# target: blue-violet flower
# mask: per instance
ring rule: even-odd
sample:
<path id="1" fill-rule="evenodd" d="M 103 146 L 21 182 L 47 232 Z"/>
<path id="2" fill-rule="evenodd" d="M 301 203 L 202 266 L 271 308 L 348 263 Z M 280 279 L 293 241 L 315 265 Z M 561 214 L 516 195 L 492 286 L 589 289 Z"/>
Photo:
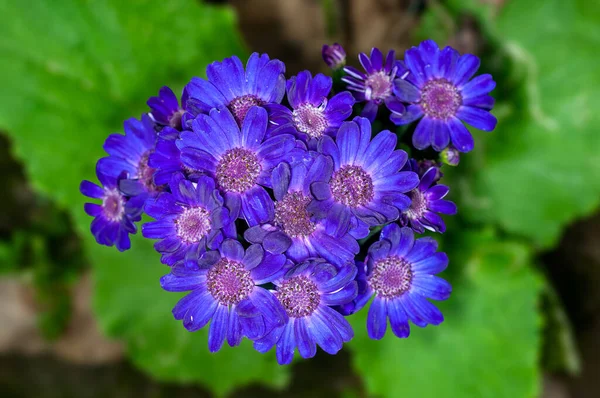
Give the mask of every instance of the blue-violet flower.
<path id="1" fill-rule="evenodd" d="M 224 238 L 223 229 L 227 236 L 235 237 L 235 227 L 230 219 L 228 209 L 223 206 L 223 200 L 215 186 L 214 180 L 207 176 L 201 176 L 196 184 L 186 180 L 182 174 L 175 174 L 169 185 L 171 192 L 163 192 L 155 199 L 148 200 L 145 206 L 145 212 L 157 221 L 145 223 L 142 227 L 143 236 L 150 239 L 159 239 L 154 246 L 156 250 L 162 254 L 161 261 L 168 265 L 172 265 L 184 259 L 187 265 L 193 265 L 197 260 L 207 249 L 217 249 Z"/>
<path id="2" fill-rule="evenodd" d="M 232 114 L 226 109 L 214 109 L 207 115 L 199 114 L 192 124 L 193 131 L 183 131 L 178 144 L 181 149 L 181 158 L 185 166 L 206 174 L 215 179 L 217 186 L 225 198 L 225 203 L 234 219 L 241 215 L 251 227 L 272 219 L 274 215 L 274 203 L 263 187 L 271 187 L 271 170 L 287 157 L 289 153 L 295 146 L 295 140 L 292 135 L 284 134 L 265 139 L 268 118 L 266 110 L 260 107 L 254 107 L 249 110 L 240 130 Z"/>
<path id="3" fill-rule="evenodd" d="M 331 99 L 327 99 L 332 87 L 332 78 L 319 73 L 313 78 L 309 71 L 304 71 L 287 81 L 287 98 L 292 109 L 279 104 L 266 105 L 269 112 L 271 126 L 269 134 L 274 135 L 282 133 L 291 133 L 308 143 L 312 140 L 320 138 L 324 135 L 334 136 L 343 121 L 347 119 L 352 113 L 352 107 L 355 101 L 351 93 L 346 91 L 334 95 Z"/>
<path id="4" fill-rule="evenodd" d="M 441 272 L 447 267 L 448 259 L 445 253 L 437 251 L 437 242 L 429 236 L 415 240 L 413 231 L 408 227 L 401 228 L 394 223 L 382 228 L 380 239 L 369 248 L 366 264 L 367 289 L 357 296 L 355 311 L 359 310 L 373 297 L 367 319 L 368 336 L 373 339 L 380 339 L 385 335 L 388 317 L 393 332 L 397 337 L 408 338 L 410 331 L 408 320 L 421 328 L 429 324 L 437 325 L 444 321 L 443 315 L 427 298 L 435 300 L 446 300 L 450 295 L 452 289 L 450 283 L 434 275 Z"/>
<path id="5" fill-rule="evenodd" d="M 394 84 L 394 93 L 403 101 L 409 104 L 404 114 L 391 116 L 391 120 L 398 125 L 410 123 L 422 117 L 413 134 L 412 143 L 418 149 L 424 149 L 431 145 L 436 151 L 441 151 L 451 143 L 459 152 L 467 152 L 472 150 L 474 146 L 473 138 L 462 122 L 485 131 L 493 131 L 498 120 L 490 113 L 495 101 L 488 93 L 494 89 L 496 84 L 490 74 L 483 74 L 470 80 L 477 71 L 480 64 L 479 58 L 470 54 L 459 56 L 458 52 L 450 47 L 440 50 L 434 40 L 427 40 L 405 52 L 405 61 L 408 73 L 405 79 L 395 79 Z"/>
<path id="6" fill-rule="evenodd" d="M 353 300 L 357 293 L 354 278 L 356 274 L 356 267 L 351 262 L 339 269 L 322 259 L 312 259 L 301 263 L 273 282 L 276 287 L 275 295 L 283 306 L 288 318 L 284 326 L 274 328 L 262 338 L 255 341 L 254 347 L 263 354 L 275 346 L 277 359 L 280 364 L 288 364 L 292 361 L 296 347 L 303 358 L 312 358 L 316 353 L 316 345 L 320 346 L 324 351 L 330 354 L 336 354 L 342 347 L 343 343 L 349 341 L 354 335 L 352 328 L 346 319 L 330 306 L 343 305 Z"/>
<path id="7" fill-rule="evenodd" d="M 363 238 L 368 234 L 370 226 L 381 225 L 397 220 L 401 211 L 409 207 L 410 199 L 404 194 L 417 186 L 419 182 L 417 174 L 411 171 L 401 171 L 408 158 L 406 152 L 395 149 L 397 141 L 396 135 L 386 130 L 379 133 L 371 140 L 371 124 L 366 118 L 356 117 L 353 122 L 343 122 L 335 141 L 326 135 L 320 143 L 319 148 L 323 154 L 331 157 L 333 161 L 333 173 L 328 181 L 312 182 L 311 191 L 317 200 L 311 204 L 310 210 L 315 211 L 318 216 L 327 216 L 327 223 L 336 224 L 340 232 L 350 229 L 350 233 L 357 239 Z"/>
<path id="8" fill-rule="evenodd" d="M 385 104 L 391 113 L 391 117 L 395 116 L 398 117 L 404 113 L 405 108 L 401 101 L 394 94 L 393 87 L 393 83 L 397 76 L 398 69 L 395 58 L 395 53 L 393 50 L 388 52 L 384 61 L 382 52 L 378 48 L 373 48 L 369 57 L 364 53 L 359 53 L 359 60 L 365 71 L 364 73 L 355 68 L 347 65 L 344 69 L 346 75 L 341 79 L 347 84 L 347 88 L 353 92 L 357 101 L 366 103 L 360 116 L 368 118 L 371 122 L 375 120 L 379 106 Z"/>
<path id="9" fill-rule="evenodd" d="M 344 231 L 339 231 L 336 223 L 328 223 L 326 219 L 316 217 L 307 209 L 312 199 L 310 187 L 313 182 L 322 181 L 332 172 L 332 163 L 330 158 L 314 153 L 313 159 L 308 163 L 296 163 L 291 166 L 284 162 L 274 169 L 272 175 L 272 185 L 276 201 L 274 218 L 267 223 L 249 228 L 243 236 L 250 242 L 262 244 L 267 251 L 277 253 L 285 253 L 287 257 L 298 263 L 311 257 L 321 256 L 336 265 L 340 266 L 352 260 L 359 251 L 359 246 L 355 239 Z"/>
<path id="10" fill-rule="evenodd" d="M 211 352 L 219 351 L 226 339 L 230 347 L 239 345 L 243 336 L 253 339 L 260 338 L 272 329 L 283 325 L 287 317 L 282 306 L 272 292 L 259 286 L 271 282 L 285 264 L 285 256 L 265 254 L 259 245 L 252 245 L 245 250 L 240 242 L 229 239 L 224 241 L 218 251 L 207 252 L 200 258 L 198 266 L 191 268 L 180 263 L 171 268 L 171 272 L 161 278 L 161 285 L 165 290 L 175 292 L 192 291 L 175 305 L 172 312 L 176 320 L 183 320 L 184 327 L 190 331 L 196 331 L 202 328 L 210 321 L 208 336 L 208 345 Z"/>

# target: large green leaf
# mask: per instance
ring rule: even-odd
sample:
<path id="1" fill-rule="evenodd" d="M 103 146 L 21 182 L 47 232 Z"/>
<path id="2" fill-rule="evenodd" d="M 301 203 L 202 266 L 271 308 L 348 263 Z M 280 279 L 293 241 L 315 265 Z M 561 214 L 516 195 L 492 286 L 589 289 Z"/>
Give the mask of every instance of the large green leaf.
<path id="1" fill-rule="evenodd" d="M 59 0 L 50 2 L 0 2 L 3 22 L 0 26 L 0 86 L 0 128 L 6 130 L 13 140 L 16 154 L 25 164 L 32 183 L 65 207 L 79 206 L 82 201 L 77 185 L 82 178 L 93 178 L 95 161 L 103 155 L 102 144 L 109 132 L 121 131 L 123 119 L 137 117 L 145 110 L 145 99 L 156 94 L 161 86 L 167 84 L 179 87 L 194 75 L 202 75 L 208 63 L 232 54 L 244 52 L 234 26 L 234 16 L 229 9 L 200 5 L 194 0 L 151 1 L 147 0 L 122 1 L 118 0 L 86 1 L 82 0 Z"/>
<path id="2" fill-rule="evenodd" d="M 389 329 L 381 341 L 371 341 L 366 334 L 366 309 L 350 318 L 357 336 L 349 344 L 353 351 L 354 364 L 358 374 L 363 375 L 367 390 L 371 395 L 381 397 L 466 397 L 521 398 L 534 397 L 539 391 L 538 348 L 540 344 L 540 318 L 536 312 L 541 281 L 529 265 L 530 253 L 526 247 L 518 243 L 498 240 L 492 234 L 471 232 L 449 245 L 450 267 L 459 272 L 452 295 L 449 300 L 439 305 L 447 319 L 439 326 L 422 329 L 412 326 L 410 338 L 398 340 Z"/>
<path id="3" fill-rule="evenodd" d="M 513 73 L 507 76 L 498 76 L 499 85 L 493 94 L 500 100 L 497 112 L 499 116 L 498 129 L 478 142 L 470 163 L 472 176 L 457 187 L 463 196 L 461 213 L 473 220 L 497 223 L 510 232 L 528 237 L 541 247 L 555 243 L 564 225 L 593 211 L 600 202 L 600 138 L 596 129 L 600 122 L 600 75 L 594 66 L 597 62 L 597 50 L 600 45 L 600 3 L 587 1 L 570 1 L 554 0 L 543 2 L 528 0 L 507 2 L 495 21 L 487 6 L 480 13 L 489 34 L 498 47 L 496 54 L 485 54 L 483 72 L 487 72 L 502 60 L 501 68 L 506 70 L 511 60 Z"/>
<path id="4" fill-rule="evenodd" d="M 248 344 L 212 355 L 208 351 L 205 332 L 189 333 L 173 319 L 170 311 L 179 296 L 161 291 L 157 279 L 169 270 L 161 265 L 149 242 L 135 238 L 131 252 L 119 253 L 114 249 L 98 246 L 89 232 L 90 218 L 83 213 L 84 199 L 77 189 L 82 179 L 94 179 L 94 164 L 103 155 L 102 144 L 110 132 L 120 131 L 123 119 L 144 113 L 146 98 L 156 94 L 163 84 L 180 87 L 193 75 L 202 75 L 207 64 L 233 54 L 244 54 L 234 24 L 234 17 L 229 9 L 202 5 L 193 0 L 148 1 L 138 0 L 57 0 L 50 2 L 0 2 L 3 22 L 0 26 L 0 129 L 7 131 L 14 142 L 15 152 L 24 163 L 31 182 L 61 206 L 72 210 L 78 228 L 84 237 L 95 276 L 95 308 L 102 327 L 109 335 L 126 340 L 133 361 L 160 379 L 202 383 L 218 393 L 223 393 L 238 385 L 253 381 L 280 385 L 285 381 L 287 369 L 279 367 L 273 357 L 256 354 Z"/>

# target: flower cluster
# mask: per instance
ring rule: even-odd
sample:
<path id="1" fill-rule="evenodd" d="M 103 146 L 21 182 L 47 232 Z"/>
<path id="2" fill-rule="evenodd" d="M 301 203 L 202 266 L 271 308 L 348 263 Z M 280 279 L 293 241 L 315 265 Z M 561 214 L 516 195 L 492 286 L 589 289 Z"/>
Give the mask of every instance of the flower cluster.
<path id="1" fill-rule="evenodd" d="M 339 44 L 323 47 L 323 57 L 339 79 L 304 71 L 286 80 L 284 63 L 264 55 L 252 54 L 245 65 L 236 56 L 208 65 L 205 78 L 192 78 L 179 97 L 166 86 L 148 100 L 149 112 L 124 124 L 125 135 L 112 134 L 103 145 L 108 155 L 98 161 L 96 169 L 100 186 L 83 180 L 80 192 L 102 203 L 87 203 L 84 210 L 93 218 L 91 230 L 98 243 L 126 251 L 143 213 L 155 219 L 142 225 L 142 236 L 155 240 L 154 247 L 169 271 L 160 281 L 166 291 L 188 292 L 173 309 L 173 316 L 192 332 L 208 326 L 208 350 L 217 352 L 225 342 L 236 347 L 244 337 L 253 341 L 255 349 L 262 353 L 275 348 L 279 364 L 291 363 L 296 349 L 303 358 L 314 357 L 318 348 L 335 355 L 354 335 L 346 317 L 362 309 L 372 298 L 366 325 L 370 338 L 382 339 L 389 324 L 394 335 L 404 338 L 410 334 L 409 322 L 419 327 L 441 324 L 443 315 L 429 300 L 447 300 L 452 290 L 449 283 L 435 275 L 445 270 L 449 260 L 432 237 L 417 237 L 426 230 L 444 234 L 446 227 L 441 215 L 454 215 L 458 208 L 446 198 L 450 188 L 440 183 L 442 163 L 458 165 L 459 153 L 473 150 L 473 140 L 463 121 L 479 129 L 491 131 L 497 122 L 490 112 L 494 102 L 489 93 L 495 86 L 489 74 L 472 78 L 480 63 L 474 55 L 461 55 L 449 46 L 441 50 L 431 39 L 407 51 L 402 62 L 392 50 L 385 56 L 378 48 L 358 57 L 364 71 L 346 65 L 346 53 Z M 396 126 L 419 120 L 415 128 L 398 136 Z M 374 119 L 386 129 L 374 132 Z"/>

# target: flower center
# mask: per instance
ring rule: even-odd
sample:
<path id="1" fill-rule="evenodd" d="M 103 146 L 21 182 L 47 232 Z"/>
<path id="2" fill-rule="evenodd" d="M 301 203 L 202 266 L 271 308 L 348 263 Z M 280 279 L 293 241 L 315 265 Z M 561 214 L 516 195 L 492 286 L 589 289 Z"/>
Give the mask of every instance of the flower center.
<path id="1" fill-rule="evenodd" d="M 374 188 L 371 176 L 360 166 L 350 165 L 345 165 L 333 174 L 330 185 L 333 198 L 337 201 L 347 206 L 354 207 L 362 206 L 370 202 L 374 196 Z"/>
<path id="2" fill-rule="evenodd" d="M 104 216 L 109 220 L 115 222 L 121 220 L 124 214 L 125 208 L 125 202 L 120 192 L 115 188 L 111 189 L 105 189 L 103 198 L 102 199 L 102 205 Z"/>
<path id="3" fill-rule="evenodd" d="M 365 95 L 368 100 L 374 100 L 379 102 L 385 99 L 392 94 L 392 86 L 393 86 L 391 77 L 383 71 L 379 71 L 367 77 L 366 84 L 366 90 Z"/>
<path id="4" fill-rule="evenodd" d="M 222 257 L 207 273 L 207 286 L 210 293 L 221 305 L 231 305 L 236 304 L 243 300 L 251 293 L 255 285 L 250 275 L 250 271 L 246 270 L 240 263 Z"/>
<path id="5" fill-rule="evenodd" d="M 226 151 L 219 161 L 216 170 L 216 177 L 218 185 L 226 191 L 241 193 L 246 191 L 255 185 L 257 179 L 262 169 L 256 155 L 252 152 L 243 148 L 235 148 Z"/>
<path id="6" fill-rule="evenodd" d="M 154 151 L 146 151 L 141 157 L 138 165 L 136 179 L 143 184 L 147 191 L 152 192 L 157 191 L 158 189 L 154 182 L 153 176 L 156 170 L 148 165 L 149 156 Z"/>
<path id="7" fill-rule="evenodd" d="M 210 214 L 207 210 L 201 207 L 191 207 L 193 208 L 188 208 L 175 220 L 177 236 L 186 243 L 194 243 L 198 242 L 210 232 L 211 228 Z"/>
<path id="8" fill-rule="evenodd" d="M 185 112 L 183 109 L 179 109 L 171 115 L 169 119 L 169 126 L 176 129 L 181 129 L 181 121 L 182 117 Z"/>
<path id="9" fill-rule="evenodd" d="M 410 288 L 413 276 L 411 264 L 404 259 L 396 256 L 391 256 L 377 261 L 374 265 L 372 273 L 368 278 L 369 286 L 380 296 L 386 298 L 395 298 L 405 293 Z"/>
<path id="10" fill-rule="evenodd" d="M 305 276 L 296 276 L 284 282 L 277 290 L 276 295 L 279 300 L 285 309 L 288 317 L 298 318 L 307 316 L 313 313 L 319 305 L 321 300 L 319 292 L 315 283 Z"/>
<path id="11" fill-rule="evenodd" d="M 417 187 L 407 194 L 411 200 L 411 204 L 409 208 L 406 212 L 408 218 L 413 219 L 418 219 L 422 217 L 427 209 L 427 200 L 424 195 L 422 191 L 421 192 Z"/>
<path id="12" fill-rule="evenodd" d="M 296 128 L 301 132 L 305 133 L 311 138 L 320 138 L 328 127 L 328 121 L 324 114 L 324 110 L 328 101 L 325 99 L 324 103 L 320 107 L 315 107 L 310 104 L 301 104 L 293 113 L 293 118 Z"/>
<path id="13" fill-rule="evenodd" d="M 306 209 L 312 198 L 304 196 L 301 192 L 294 191 L 285 195 L 282 200 L 275 203 L 275 222 L 281 226 L 286 234 L 292 237 L 304 237 L 310 235 L 315 229 L 315 224 L 310 221 L 310 214 Z"/>
<path id="14" fill-rule="evenodd" d="M 247 94 L 243 96 L 234 98 L 229 104 L 228 107 L 232 113 L 235 119 L 240 126 L 249 110 L 254 106 L 260 106 L 265 104 L 264 101 L 254 95 Z"/>
<path id="15" fill-rule="evenodd" d="M 462 103 L 462 97 L 457 88 L 452 83 L 445 79 L 436 79 L 427 82 L 421 90 L 421 94 L 420 103 L 425 114 L 433 118 L 442 119 L 447 119 L 454 116 Z"/>

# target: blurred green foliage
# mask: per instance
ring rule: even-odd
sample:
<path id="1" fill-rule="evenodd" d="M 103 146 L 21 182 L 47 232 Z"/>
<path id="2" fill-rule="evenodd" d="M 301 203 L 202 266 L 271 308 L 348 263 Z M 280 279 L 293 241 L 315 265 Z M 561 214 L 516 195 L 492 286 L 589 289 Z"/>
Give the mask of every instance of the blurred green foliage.
<path id="1" fill-rule="evenodd" d="M 540 321 L 537 308 L 541 279 L 531 267 L 531 251 L 523 244 L 498 238 L 491 230 L 473 230 L 456 237 L 447 247 L 451 266 L 456 267 L 453 277 L 453 295 L 449 301 L 437 304 L 447 318 L 439 327 L 429 326 L 422 330 L 411 324 L 411 336 L 404 340 L 397 339 L 388 328 L 386 335 L 381 341 L 369 340 L 366 331 L 367 310 L 350 317 L 356 336 L 349 344 L 353 351 L 357 373 L 363 377 L 367 390 L 375 396 L 388 397 L 534 397 L 539 391 L 538 380 L 539 372 L 537 359 Z"/>
<path id="2" fill-rule="evenodd" d="M 410 339 L 398 340 L 390 333 L 380 342 L 369 341 L 365 327 L 366 311 L 352 317 L 357 336 L 346 349 L 352 350 L 355 371 L 363 378 L 368 393 L 383 397 L 416 396 L 532 397 L 539 392 L 542 315 L 539 304 L 543 281 L 533 268 L 535 249 L 555 244 L 565 224 L 594 210 L 600 197 L 600 142 L 594 130 L 598 121 L 600 78 L 593 68 L 599 41 L 600 6 L 596 2 L 514 1 L 499 9 L 477 0 L 465 1 L 453 0 L 426 8 L 419 33 L 443 42 L 456 32 L 457 21 L 467 14 L 475 16 L 485 39 L 482 73 L 491 72 L 499 83 L 496 90 L 498 129 L 489 136 L 476 131 L 476 152 L 463 157 L 462 165 L 448 173 L 453 199 L 459 201 L 462 219 L 453 222 L 443 245 L 450 255 L 449 279 L 455 284 L 452 299 L 440 305 L 447 319 L 440 327 L 412 328 Z M 201 383 L 220 395 L 249 382 L 284 386 L 289 368 L 277 366 L 273 355 L 258 355 L 248 343 L 213 354 L 208 353 L 205 332 L 189 333 L 169 314 L 178 297 L 159 288 L 158 279 L 166 271 L 148 241 L 135 237 L 132 250 L 125 253 L 96 245 L 88 230 L 90 221 L 81 208 L 85 200 L 77 191 L 81 179 L 94 179 L 94 161 L 103 155 L 102 144 L 109 132 L 119 131 L 122 120 L 145 112 L 144 99 L 156 94 L 161 85 L 180 87 L 193 75 L 202 75 L 206 64 L 233 54 L 245 54 L 231 10 L 188 0 L 153 1 L 59 0 L 50 2 L 0 2 L 4 22 L 0 26 L 0 128 L 6 130 L 13 141 L 15 154 L 25 165 L 31 184 L 72 216 L 94 274 L 95 309 L 103 330 L 110 336 L 126 340 L 132 361 L 159 379 Z M 9 243 L 0 243 L 0 271 L 12 272 L 25 239 L 37 249 L 40 281 L 49 280 L 54 268 L 47 266 L 47 244 L 34 237 L 14 235 Z M 567 337 L 561 334 L 565 359 L 552 360 L 553 369 L 573 364 Z M 553 302 L 548 321 L 560 328 L 560 304 Z"/>
<path id="3" fill-rule="evenodd" d="M 524 236 L 540 248 L 556 244 L 563 227 L 575 219 L 591 213 L 600 204 L 600 141 L 596 127 L 600 122 L 600 98 L 597 94 L 600 87 L 600 75 L 593 66 L 597 63 L 597 49 L 600 45 L 600 3 L 591 1 L 571 1 L 553 0 L 541 2 L 532 0 L 507 2 L 496 16 L 491 4 L 471 0 L 450 2 L 450 11 L 458 16 L 468 10 L 479 16 L 482 30 L 489 43 L 483 62 L 482 72 L 492 72 L 498 83 L 494 95 L 498 101 L 496 114 L 500 117 L 498 127 L 491 135 L 480 140 L 469 163 L 469 174 L 462 168 L 456 171 L 463 180 L 457 181 L 462 215 L 473 221 L 495 224 L 512 233 Z"/>

